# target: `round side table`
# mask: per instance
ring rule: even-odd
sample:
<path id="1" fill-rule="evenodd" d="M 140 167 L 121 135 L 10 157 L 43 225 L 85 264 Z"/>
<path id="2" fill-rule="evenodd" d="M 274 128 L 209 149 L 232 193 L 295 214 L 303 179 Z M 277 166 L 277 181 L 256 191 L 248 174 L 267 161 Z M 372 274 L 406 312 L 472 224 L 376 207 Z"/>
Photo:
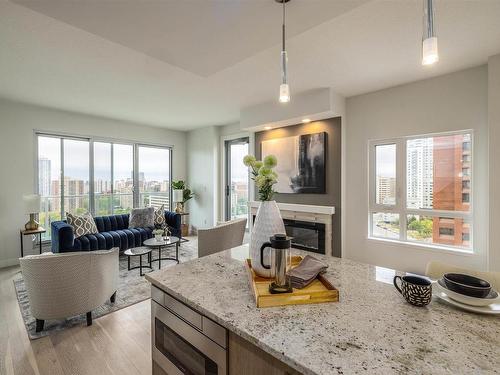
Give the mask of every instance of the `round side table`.
<path id="1" fill-rule="evenodd" d="M 153 249 L 158 249 L 158 258 L 150 260 L 153 262 L 158 261 L 158 268 L 161 269 L 161 260 L 171 260 L 175 261 L 179 264 L 179 245 L 180 239 L 177 237 L 171 236 L 161 241 L 158 241 L 154 238 L 149 239 L 144 241 L 143 245 Z M 176 253 L 175 259 L 174 257 L 162 257 L 162 249 L 170 247 L 175 245 Z"/>
<path id="2" fill-rule="evenodd" d="M 133 248 L 125 250 L 124 254 L 127 255 L 128 259 L 128 271 L 139 268 L 140 272 L 140 276 L 144 276 L 143 269 L 143 268 L 147 268 L 152 269 L 151 261 L 151 248 L 145 247 L 135 247 L 137 248 Z M 139 258 L 139 266 L 131 267 L 130 264 L 130 258 L 134 256 L 138 256 Z M 143 255 L 147 255 L 147 263 L 150 265 L 143 265 L 143 261 L 142 259 Z"/>

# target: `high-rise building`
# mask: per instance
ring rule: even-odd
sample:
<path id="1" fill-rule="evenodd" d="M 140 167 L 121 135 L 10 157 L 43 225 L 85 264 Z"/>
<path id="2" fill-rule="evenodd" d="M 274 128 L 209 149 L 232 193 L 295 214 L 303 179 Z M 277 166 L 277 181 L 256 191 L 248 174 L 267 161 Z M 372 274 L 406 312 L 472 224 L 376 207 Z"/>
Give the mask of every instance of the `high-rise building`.
<path id="1" fill-rule="evenodd" d="M 471 159 L 471 142 L 470 135 L 461 135 L 434 137 L 434 209 L 438 210 L 461 211 L 467 211 L 470 209 Z M 468 246 L 470 241 L 469 236 L 469 224 L 458 218 L 435 217 L 433 220 L 433 242 L 457 246 Z"/>
<path id="2" fill-rule="evenodd" d="M 433 168 L 434 152 L 433 142 L 434 138 L 430 137 L 426 138 L 414 139 L 407 141 L 407 203 L 408 208 L 427 208 L 431 209 L 433 206 Z"/>
<path id="3" fill-rule="evenodd" d="M 64 177 L 64 196 L 68 197 L 65 201 L 64 209 L 70 212 L 74 211 L 78 208 L 82 208 L 86 205 L 84 201 L 86 197 L 84 196 L 85 192 L 85 181 L 78 179 L 74 179 L 70 177 Z"/>
<path id="4" fill-rule="evenodd" d="M 395 204 L 396 190 L 396 179 L 393 177 L 376 176 L 377 183 L 377 187 L 376 191 L 377 197 L 377 201 L 381 204 L 387 205 L 391 205 Z"/>
<path id="5" fill-rule="evenodd" d="M 38 193 L 42 196 L 47 196 L 51 195 L 51 160 L 45 157 L 40 157 L 38 160 Z"/>

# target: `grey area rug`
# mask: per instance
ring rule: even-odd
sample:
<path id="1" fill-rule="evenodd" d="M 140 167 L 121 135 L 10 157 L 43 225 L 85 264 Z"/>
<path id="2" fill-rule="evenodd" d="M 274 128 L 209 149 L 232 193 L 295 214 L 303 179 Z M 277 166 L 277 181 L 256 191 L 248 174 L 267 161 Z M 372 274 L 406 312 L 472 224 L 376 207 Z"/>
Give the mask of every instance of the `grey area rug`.
<path id="1" fill-rule="evenodd" d="M 111 303 L 109 300 L 103 305 L 92 311 L 93 320 L 97 318 L 150 298 L 150 283 L 143 277 L 139 276 L 139 269 L 128 271 L 127 266 L 127 256 L 120 255 L 119 265 L 120 269 L 119 274 L 118 288 L 115 302 Z M 60 320 L 46 320 L 43 332 L 35 332 L 36 319 L 31 314 L 28 296 L 21 273 L 19 272 L 19 278 L 13 281 L 21 313 L 25 325 L 30 339 L 37 339 L 74 326 L 81 325 L 86 325 L 86 316 L 85 314 Z M 179 259 L 181 263 L 188 261 L 197 257 L 197 241 L 196 240 L 182 243 L 179 249 Z M 169 267 L 175 266 L 175 261 L 161 261 L 162 269 Z M 131 267 L 139 265 L 139 261 L 138 257 L 131 257 Z M 162 256 L 170 256 L 176 252 L 173 247 L 171 251 L 162 251 Z M 153 270 L 158 270 L 158 262 L 153 262 Z M 157 251 L 153 249 L 153 259 L 157 257 Z M 150 270 L 145 268 L 144 273 Z"/>

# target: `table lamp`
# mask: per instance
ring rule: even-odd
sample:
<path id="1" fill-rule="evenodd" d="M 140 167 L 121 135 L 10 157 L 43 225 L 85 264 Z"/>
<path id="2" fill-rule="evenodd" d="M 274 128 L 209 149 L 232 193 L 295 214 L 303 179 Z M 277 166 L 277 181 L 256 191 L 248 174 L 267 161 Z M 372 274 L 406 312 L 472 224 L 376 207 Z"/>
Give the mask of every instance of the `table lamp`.
<path id="1" fill-rule="evenodd" d="M 25 214 L 30 215 L 30 220 L 25 225 L 25 230 L 37 230 L 39 227 L 39 223 L 35 219 L 35 215 L 40 212 L 40 195 L 34 194 L 28 195 L 23 195 L 23 199 L 25 208 Z"/>
<path id="2" fill-rule="evenodd" d="M 182 206 L 183 198 L 183 189 L 174 189 L 173 192 L 173 202 L 176 203 L 175 213 L 182 213 L 183 211 L 183 204 Z"/>

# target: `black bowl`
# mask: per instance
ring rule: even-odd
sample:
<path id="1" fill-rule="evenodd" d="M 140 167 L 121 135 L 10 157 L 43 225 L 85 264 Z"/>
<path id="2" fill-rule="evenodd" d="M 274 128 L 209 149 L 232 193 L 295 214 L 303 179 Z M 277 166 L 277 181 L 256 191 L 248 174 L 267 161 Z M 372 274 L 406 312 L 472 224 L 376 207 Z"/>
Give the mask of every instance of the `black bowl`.
<path id="1" fill-rule="evenodd" d="M 463 274 L 452 273 L 448 273 L 442 276 L 447 288 L 455 292 L 468 296 L 479 298 L 485 298 L 489 294 L 491 289 L 491 285 L 487 281 L 471 276 Z"/>

